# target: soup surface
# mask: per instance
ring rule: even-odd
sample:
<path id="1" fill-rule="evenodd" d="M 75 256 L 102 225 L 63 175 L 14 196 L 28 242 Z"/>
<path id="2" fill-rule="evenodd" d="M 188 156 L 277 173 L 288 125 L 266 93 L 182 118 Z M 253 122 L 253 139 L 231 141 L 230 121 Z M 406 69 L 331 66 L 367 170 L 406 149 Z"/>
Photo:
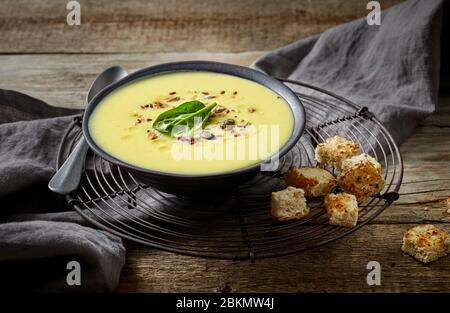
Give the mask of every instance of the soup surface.
<path id="1" fill-rule="evenodd" d="M 91 114 L 88 125 L 91 136 L 100 148 L 121 161 L 143 168 L 173 173 L 197 174 L 225 172 L 245 167 L 257 163 L 275 153 L 286 143 L 292 133 L 294 120 L 291 109 L 285 100 L 269 89 L 252 81 L 229 75 L 209 72 L 169 72 L 143 78 L 123 86 L 112 92 L 100 102 Z M 188 122 L 179 124 L 184 131 L 175 131 L 176 127 L 166 133 L 162 131 L 161 122 L 156 120 L 160 114 L 178 107 L 187 102 L 191 103 L 182 107 L 204 106 L 208 114 L 198 115 L 193 127 L 189 127 Z M 176 118 L 162 121 L 165 126 L 177 121 L 187 120 L 188 115 L 175 115 L 171 116 Z"/>

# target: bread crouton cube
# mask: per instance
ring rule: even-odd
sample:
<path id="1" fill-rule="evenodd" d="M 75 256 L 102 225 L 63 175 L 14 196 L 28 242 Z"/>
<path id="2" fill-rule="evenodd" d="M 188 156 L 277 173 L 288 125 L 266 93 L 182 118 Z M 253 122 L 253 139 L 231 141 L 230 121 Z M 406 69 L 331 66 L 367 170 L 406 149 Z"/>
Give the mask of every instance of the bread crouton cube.
<path id="1" fill-rule="evenodd" d="M 336 185 L 336 180 L 334 176 L 329 172 L 323 168 L 315 167 L 290 167 L 285 177 L 285 181 L 287 185 L 303 189 L 306 197 L 316 197 L 323 196 L 331 192 L 331 191 Z"/>
<path id="2" fill-rule="evenodd" d="M 362 202 L 366 198 L 379 192 L 383 189 L 385 182 L 381 174 L 381 165 L 372 157 L 366 154 L 362 154 L 344 160 L 342 163 L 342 170 L 338 178 L 338 185 L 346 192 L 355 195 L 358 202 Z"/>
<path id="3" fill-rule="evenodd" d="M 358 220 L 358 214 L 359 210 L 357 201 L 355 196 L 350 194 L 344 193 L 337 194 L 328 194 L 324 199 L 327 212 L 329 218 L 329 222 L 331 225 L 335 225 L 348 227 L 352 227 L 356 225 Z"/>
<path id="4" fill-rule="evenodd" d="M 411 228 L 404 234 L 402 248 L 404 252 L 409 254 L 418 260 L 424 263 L 432 262 L 445 255 L 449 252 L 450 240 L 449 234 L 444 230 L 438 228 L 430 224 L 425 225 L 421 225 Z"/>
<path id="5" fill-rule="evenodd" d="M 359 144 L 355 143 L 340 136 L 336 135 L 336 136 L 328 138 L 324 142 L 317 145 L 315 149 L 315 158 L 318 162 L 331 165 L 339 169 L 341 168 L 341 164 L 344 159 L 360 154 L 360 148 Z"/>
<path id="6" fill-rule="evenodd" d="M 307 206 L 306 201 L 303 190 L 298 188 L 292 187 L 287 187 L 286 189 L 276 192 L 272 192 L 271 197 L 271 214 L 273 218 L 279 221 L 284 221 L 305 218 L 309 213 L 309 209 Z"/>

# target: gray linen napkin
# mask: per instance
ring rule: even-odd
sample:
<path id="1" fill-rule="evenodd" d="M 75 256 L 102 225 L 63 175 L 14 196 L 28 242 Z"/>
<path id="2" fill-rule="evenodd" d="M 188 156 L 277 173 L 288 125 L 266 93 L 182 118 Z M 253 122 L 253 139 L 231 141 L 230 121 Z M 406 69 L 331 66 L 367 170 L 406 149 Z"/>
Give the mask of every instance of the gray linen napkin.
<path id="1" fill-rule="evenodd" d="M 1 199 L 0 220 L 0 277 L 2 277 L 2 288 L 36 291 L 110 291 L 116 288 L 125 257 L 125 251 L 121 239 L 101 231 L 88 227 L 77 213 L 67 208 L 63 199 L 48 190 L 47 184 L 54 172 L 57 151 L 60 140 L 69 123 L 79 111 L 52 107 L 38 100 L 13 91 L 0 90 L 0 195 Z M 69 286 L 66 282 L 66 276 L 71 271 L 65 268 L 70 260 L 80 262 L 81 272 L 81 286 Z"/>
<path id="2" fill-rule="evenodd" d="M 262 56 L 252 66 L 271 75 L 305 82 L 334 92 L 345 97 L 361 106 L 367 106 L 392 134 L 395 141 L 399 144 L 408 137 L 420 121 L 434 111 L 439 89 L 440 43 L 442 16 L 442 0 L 409 0 L 382 12 L 380 26 L 369 26 L 364 18 L 332 28 L 321 34 L 298 41 Z"/>

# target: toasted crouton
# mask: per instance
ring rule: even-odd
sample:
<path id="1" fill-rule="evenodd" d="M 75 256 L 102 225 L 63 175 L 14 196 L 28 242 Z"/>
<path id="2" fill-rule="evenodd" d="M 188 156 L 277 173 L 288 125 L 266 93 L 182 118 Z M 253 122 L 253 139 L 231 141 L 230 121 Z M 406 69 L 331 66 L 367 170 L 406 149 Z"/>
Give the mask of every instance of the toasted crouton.
<path id="1" fill-rule="evenodd" d="M 285 221 L 295 219 L 300 219 L 306 217 L 309 213 L 309 209 L 306 204 L 306 200 L 304 196 L 304 191 L 301 189 L 293 187 L 287 187 L 286 189 L 276 192 L 272 192 L 271 197 L 271 213 L 272 217 L 279 221 Z"/>
<path id="2" fill-rule="evenodd" d="M 355 195 L 358 201 L 361 202 L 366 198 L 380 192 L 383 188 L 385 183 L 381 173 L 381 165 L 372 157 L 366 154 L 363 154 L 343 160 L 342 165 L 342 171 L 338 178 L 338 185 L 346 192 Z"/>
<path id="3" fill-rule="evenodd" d="M 406 232 L 403 238 L 402 250 L 423 263 L 433 262 L 439 258 L 445 256 L 449 252 L 450 242 L 450 235 L 444 230 L 438 228 L 430 224 L 425 225 L 421 225 L 414 227 Z"/>
<path id="4" fill-rule="evenodd" d="M 355 226 L 357 223 L 359 210 L 357 201 L 355 196 L 350 194 L 344 193 L 337 194 L 328 194 L 324 199 L 329 219 L 329 223 L 332 225 L 336 225 L 340 226 L 351 227 Z"/>
<path id="5" fill-rule="evenodd" d="M 341 168 L 341 164 L 344 159 L 360 154 L 360 148 L 358 144 L 339 136 L 335 136 L 326 139 L 325 142 L 318 144 L 315 149 L 315 158 L 318 162 L 331 165 L 339 169 Z"/>
<path id="6" fill-rule="evenodd" d="M 323 168 L 315 167 L 290 167 L 285 178 L 286 185 L 292 186 L 304 189 L 306 197 L 316 197 L 323 196 L 331 192 L 331 191 L 336 185 L 336 180 L 334 176 L 329 172 Z"/>

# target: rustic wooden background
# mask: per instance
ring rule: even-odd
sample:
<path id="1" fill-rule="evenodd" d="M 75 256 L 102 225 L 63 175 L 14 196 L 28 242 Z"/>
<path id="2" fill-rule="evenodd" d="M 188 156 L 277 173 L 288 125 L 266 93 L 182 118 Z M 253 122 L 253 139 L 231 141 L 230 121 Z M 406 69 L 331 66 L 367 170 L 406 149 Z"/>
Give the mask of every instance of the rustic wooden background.
<path id="1" fill-rule="evenodd" d="M 17 90 L 44 100 L 53 105 L 82 108 L 88 85 L 101 70 L 113 65 L 121 65 L 130 71 L 153 64 L 177 60 L 205 59 L 247 65 L 264 52 L 298 39 L 365 15 L 365 1 L 357 0 L 295 0 L 214 0 L 92 1 L 80 0 L 82 12 L 81 26 L 71 27 L 66 24 L 66 1 L 50 0 L 2 0 L 0 6 L 0 88 Z M 437 112 L 421 123 L 414 135 L 401 146 L 405 164 L 405 176 L 400 199 L 370 224 L 351 235 L 331 244 L 299 254 L 277 258 L 249 261 L 224 261 L 182 256 L 128 243 L 127 259 L 118 291 L 217 291 L 221 292 L 238 291 L 450 291 L 450 256 L 425 266 L 400 251 L 402 236 L 405 230 L 419 223 L 434 223 L 450 231 L 450 218 L 444 214 L 446 197 L 450 195 L 450 98 L 441 98 Z M 382 286 L 371 287 L 366 284 L 366 264 L 372 260 L 380 261 L 382 268 Z M 383 9 L 401 1 L 381 0 Z"/>

